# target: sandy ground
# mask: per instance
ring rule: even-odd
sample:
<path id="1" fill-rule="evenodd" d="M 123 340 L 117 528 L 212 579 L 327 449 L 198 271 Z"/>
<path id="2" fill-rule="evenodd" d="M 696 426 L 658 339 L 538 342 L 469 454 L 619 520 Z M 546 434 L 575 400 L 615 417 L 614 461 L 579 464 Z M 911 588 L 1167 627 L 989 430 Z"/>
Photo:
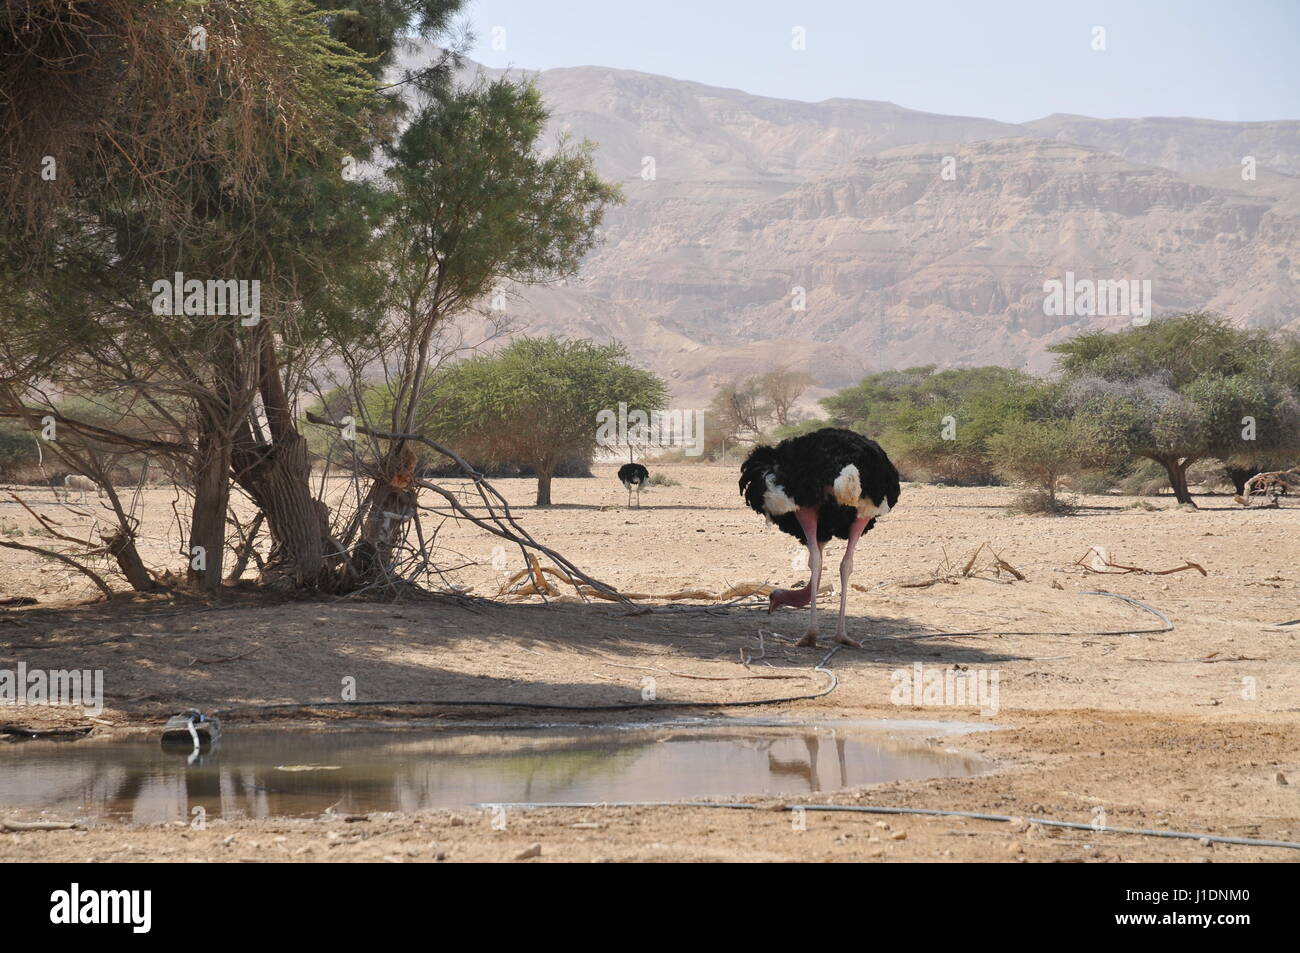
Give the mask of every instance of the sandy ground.
<path id="1" fill-rule="evenodd" d="M 984 721 L 999 729 L 943 742 L 996 759 L 998 771 L 977 777 L 905 782 L 764 803 L 847 803 L 968 810 L 1090 823 L 1102 809 L 1109 825 L 1300 841 L 1300 626 L 1269 628 L 1300 616 L 1300 505 L 1244 510 L 1225 497 L 1203 497 L 1197 513 L 1157 499 L 1157 512 L 1132 507 L 1130 498 L 1085 497 L 1079 516 L 1058 519 L 1006 515 L 1011 490 L 906 486 L 899 506 L 863 540 L 849 601 L 849 632 L 865 644 L 829 660 L 840 682 L 830 696 L 763 708 L 718 709 L 716 713 L 809 719 L 892 717 Z M 631 615 L 616 604 L 502 604 L 467 607 L 426 599 L 395 604 L 275 601 L 236 591 L 214 604 L 170 596 L 74 605 L 92 594 L 82 579 L 36 557 L 0 549 L 0 596 L 35 595 L 38 606 L 0 611 L 0 668 L 103 668 L 108 708 L 95 722 L 63 708 L 0 708 L 0 722 L 35 727 L 92 726 L 87 743 L 153 724 L 173 710 L 338 699 L 341 678 L 355 677 L 360 700 L 461 699 L 587 704 L 638 703 L 644 677 L 654 677 L 659 700 L 745 701 L 818 691 L 827 680 L 810 669 L 828 650 L 798 649 L 780 639 L 801 635 L 805 613 L 747 608 Z M 716 860 L 1295 861 L 1300 852 L 958 819 L 810 813 L 799 831 L 788 813 L 691 807 L 510 811 L 503 831 L 479 810 L 303 820 L 215 820 L 202 832 L 175 825 L 0 834 L 0 860 L 513 860 L 535 843 L 546 860 Z M 556 481 L 553 508 L 534 509 L 531 480 L 497 481 L 530 532 L 599 578 L 626 591 L 656 594 L 766 580 L 789 585 L 802 579 L 795 544 L 739 504 L 733 467 L 662 467 L 679 485 L 647 490 L 640 510 L 627 510 L 612 468 L 597 468 L 597 479 Z M 445 523 L 438 530 L 442 564 L 474 563 L 451 577 L 474 594 L 492 596 L 522 564 L 521 555 L 465 524 Z M 998 674 L 997 711 L 965 705 L 895 703 L 893 675 L 917 665 Z M 171 494 L 154 490 L 143 502 L 146 561 L 173 566 Z M 84 539 L 96 507 L 57 507 L 50 491 L 25 488 L 23 499 Z M 1100 575 L 1075 564 L 1095 545 L 1124 565 L 1159 571 L 1195 561 L 1208 572 Z M 975 562 L 978 575 L 921 587 L 907 585 L 945 568 L 958 573 L 985 541 L 1027 580 L 992 571 L 987 551 Z M 0 490 L 0 533 L 35 544 L 34 519 Z M 429 718 L 531 721 L 520 709 L 432 709 L 400 712 Z M 1160 627 L 1159 619 L 1128 603 L 1084 593 L 1100 589 L 1131 597 L 1169 616 L 1174 631 L 1141 635 L 1083 634 Z M 398 714 L 378 707 L 292 714 L 295 725 Z M 650 718 L 671 712 L 546 717 L 546 721 Z M 830 545 L 827 578 L 838 586 L 839 541 Z M 284 715 L 229 715 L 230 725 Z"/>

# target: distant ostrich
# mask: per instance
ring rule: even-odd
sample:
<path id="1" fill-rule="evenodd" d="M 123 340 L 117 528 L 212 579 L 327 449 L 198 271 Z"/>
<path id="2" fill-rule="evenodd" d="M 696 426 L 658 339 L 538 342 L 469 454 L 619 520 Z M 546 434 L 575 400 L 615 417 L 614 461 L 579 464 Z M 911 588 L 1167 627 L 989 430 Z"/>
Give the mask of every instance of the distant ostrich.
<path id="1" fill-rule="evenodd" d="M 840 569 L 840 608 L 834 642 L 860 648 L 846 633 L 847 594 L 857 540 L 896 505 L 900 492 L 899 474 L 881 447 L 873 441 L 850 430 L 827 428 L 783 441 L 775 447 L 758 446 L 742 465 L 739 486 L 747 505 L 808 546 L 811 577 L 806 587 L 789 590 L 777 589 L 769 596 L 769 612 L 781 606 L 810 607 L 808 628 L 798 646 L 815 646 L 817 637 L 816 604 L 825 543 L 834 536 L 848 541 Z"/>
<path id="2" fill-rule="evenodd" d="M 649 474 L 646 467 L 637 463 L 626 463 L 619 470 L 617 476 L 628 492 L 628 507 L 632 507 L 632 493 L 634 486 L 636 490 L 636 507 L 640 508 L 639 499 L 641 487 L 649 481 Z"/>

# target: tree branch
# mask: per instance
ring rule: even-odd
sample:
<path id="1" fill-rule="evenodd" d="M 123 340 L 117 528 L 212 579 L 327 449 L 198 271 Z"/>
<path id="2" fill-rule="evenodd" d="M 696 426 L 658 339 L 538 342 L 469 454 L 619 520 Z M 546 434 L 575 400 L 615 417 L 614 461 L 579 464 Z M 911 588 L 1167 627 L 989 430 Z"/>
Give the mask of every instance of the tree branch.
<path id="1" fill-rule="evenodd" d="M 474 515 L 449 491 L 435 484 L 422 480 L 415 481 L 416 485 L 434 491 L 445 498 L 457 514 L 493 534 L 517 543 L 522 547 L 531 547 L 541 552 L 587 584 L 634 609 L 639 607 L 613 587 L 587 575 L 568 559 L 534 539 L 512 516 L 507 500 L 472 466 L 452 450 L 419 434 L 397 434 L 357 425 L 356 432 L 381 439 L 419 442 L 453 460 L 474 483 L 496 526 Z M 310 411 L 305 415 L 310 422 L 340 430 L 344 427 Z M 496 512 L 489 495 L 498 501 L 503 511 L 503 517 Z"/>

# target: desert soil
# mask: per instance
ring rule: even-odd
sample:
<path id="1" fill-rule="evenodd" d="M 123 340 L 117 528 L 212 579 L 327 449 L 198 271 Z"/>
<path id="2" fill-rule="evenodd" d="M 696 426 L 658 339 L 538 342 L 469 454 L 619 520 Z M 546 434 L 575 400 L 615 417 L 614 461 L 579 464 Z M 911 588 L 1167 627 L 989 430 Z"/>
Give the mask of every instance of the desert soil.
<path id="1" fill-rule="evenodd" d="M 906 486 L 900 504 L 863 540 L 848 601 L 850 631 L 865 647 L 839 650 L 828 662 L 840 681 L 830 696 L 767 707 L 717 709 L 716 716 L 757 715 L 798 719 L 913 718 L 986 722 L 997 730 L 933 741 L 996 759 L 997 771 L 975 777 L 909 781 L 755 803 L 839 803 L 951 809 L 1092 823 L 1100 807 L 1109 825 L 1300 841 L 1300 625 L 1277 627 L 1300 616 L 1300 504 L 1246 511 L 1224 496 L 1203 496 L 1195 513 L 1161 497 L 1150 511 L 1120 497 L 1082 497 L 1078 516 L 1051 518 L 1007 515 L 1011 489 Z M 214 603 L 167 595 L 97 602 L 85 579 L 41 558 L 0 548 L 0 596 L 35 596 L 36 606 L 0 610 L 0 667 L 103 669 L 107 709 L 93 721 L 77 710 L 33 706 L 0 709 L 0 723 L 36 728 L 91 726 L 81 745 L 155 727 L 174 710 L 338 699 L 341 678 L 354 677 L 360 700 L 465 699 L 593 705 L 640 701 L 644 677 L 655 677 L 659 700 L 745 701 L 817 691 L 827 680 L 810 669 L 828 650 L 794 648 L 805 613 L 748 607 L 630 614 L 617 603 L 495 599 L 523 558 L 473 526 L 429 517 L 425 534 L 437 533 L 439 564 L 459 567 L 445 580 L 493 601 L 468 605 L 431 598 L 392 603 L 276 600 L 236 590 Z M 0 833 L 0 861 L 49 860 L 283 861 L 510 861 L 541 845 L 533 860 L 1296 861 L 1300 851 L 948 818 L 806 813 L 806 830 L 797 830 L 789 813 L 674 807 L 511 811 L 502 831 L 479 809 L 309 819 L 213 819 L 206 829 L 100 823 L 69 830 Z M 797 546 L 739 504 L 733 467 L 654 467 L 678 482 L 645 491 L 640 509 L 629 510 L 611 467 L 598 467 L 595 479 L 556 480 L 554 508 L 534 509 L 532 480 L 496 480 L 530 533 L 619 590 L 654 596 L 754 582 L 798 583 Z M 918 664 L 998 673 L 998 709 L 893 703 L 891 674 Z M 421 708 L 231 713 L 226 726 L 268 722 L 322 731 L 359 718 L 531 722 L 527 710 Z M 146 563 L 177 567 L 172 492 L 150 489 L 140 504 Z M 92 532 L 96 504 L 64 506 L 45 488 L 12 489 L 78 539 Z M 0 533 L 43 546 L 32 517 L 0 488 Z M 1196 563 L 1206 571 L 1097 573 L 1077 563 L 1095 546 L 1115 563 L 1155 571 Z M 1160 620 L 1129 603 L 1085 594 L 1096 589 L 1131 597 L 1169 616 L 1173 631 L 1139 635 L 1089 634 L 1160 627 Z M 545 716 L 547 723 L 672 716 L 664 712 Z M 1018 581 L 983 551 L 964 577 L 967 561 L 983 542 L 1026 578 Z M 823 580 L 837 586 L 841 542 L 835 541 Z M 823 596 L 822 633 L 830 633 L 838 597 Z M 0 820 L 58 820 L 52 813 L 8 811 Z M 796 679 L 752 679 L 784 670 Z"/>

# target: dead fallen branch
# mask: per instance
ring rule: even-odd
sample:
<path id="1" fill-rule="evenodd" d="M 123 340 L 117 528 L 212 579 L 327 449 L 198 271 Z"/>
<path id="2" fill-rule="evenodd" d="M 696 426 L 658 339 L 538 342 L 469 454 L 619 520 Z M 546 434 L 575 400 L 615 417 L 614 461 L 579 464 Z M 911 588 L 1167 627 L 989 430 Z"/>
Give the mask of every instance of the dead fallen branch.
<path id="1" fill-rule="evenodd" d="M 93 732 L 93 726 L 48 729 L 30 728 L 22 725 L 8 724 L 0 724 L 0 735 L 20 737 L 30 740 L 71 740 L 83 737 Z"/>
<path id="2" fill-rule="evenodd" d="M 245 659 L 255 655 L 257 650 L 255 649 L 247 652 L 231 656 L 207 659 L 203 658 L 194 658 L 188 663 L 187 667 L 192 667 L 197 664 L 220 664 Z"/>
<path id="3" fill-rule="evenodd" d="M 1189 561 L 1180 566 L 1159 570 L 1152 570 L 1141 567 L 1129 566 L 1115 562 L 1105 551 L 1093 546 L 1073 564 L 1081 567 L 1087 572 L 1098 574 L 1127 574 L 1134 573 L 1146 575 L 1167 575 L 1191 569 L 1197 571 L 1203 576 L 1208 576 L 1208 572 L 1200 565 Z"/>
<path id="4" fill-rule="evenodd" d="M 1199 663 L 1208 664 L 1228 662 L 1259 661 L 1268 661 L 1269 659 L 1261 657 L 1235 656 L 1227 656 L 1219 657 L 1217 652 L 1203 658 L 1171 659 L 1123 656 L 1124 660 L 1154 663 L 1179 664 L 1190 664 Z"/>
<path id="5" fill-rule="evenodd" d="M 73 822 L 34 821 L 26 822 L 6 819 L 0 821 L 0 830 L 14 832 L 53 831 L 74 829 L 77 825 Z"/>
<path id="6" fill-rule="evenodd" d="M 1278 497 L 1289 494 L 1292 490 L 1300 488 L 1300 465 L 1286 470 L 1269 471 L 1256 474 L 1245 482 L 1242 494 L 1234 496 L 1234 501 L 1243 506 L 1249 507 L 1258 499 L 1264 499 L 1265 505 L 1278 506 Z"/>
<path id="7" fill-rule="evenodd" d="M 950 576 L 936 575 L 926 575 L 928 576 L 910 577 L 895 584 L 902 588 L 926 588 L 940 583 L 957 584 L 957 579 Z M 854 589 L 863 592 L 873 591 L 856 583 L 852 585 Z"/>
<path id="8" fill-rule="evenodd" d="M 658 594 L 635 592 L 621 592 L 616 595 L 606 593 L 587 585 L 552 567 L 541 567 L 535 557 L 530 555 L 529 566 L 511 575 L 498 590 L 497 596 L 526 598 L 535 595 L 548 596 L 561 601 L 575 601 L 570 597 L 563 596 L 545 577 L 550 576 L 574 588 L 579 601 L 598 599 L 609 601 L 633 600 L 670 602 L 691 600 L 717 603 L 756 595 L 767 596 L 775 587 L 766 583 L 743 583 L 732 586 L 720 593 L 700 589 Z M 829 584 L 821 587 L 821 592 L 829 592 L 833 588 Z"/>
<path id="9" fill-rule="evenodd" d="M 767 596 L 774 590 L 774 586 L 764 583 L 742 583 L 730 587 L 718 595 L 717 599 L 724 601 L 752 596 Z"/>
<path id="10" fill-rule="evenodd" d="M 102 645 L 135 637 L 137 633 L 125 633 L 101 639 L 68 643 L 43 643 L 9 644 L 5 647 L 10 650 L 36 650 L 54 648 L 60 649 L 81 648 Z"/>
<path id="11" fill-rule="evenodd" d="M 951 563 L 946 553 L 943 561 L 937 569 L 926 575 L 910 577 L 893 584 L 903 588 L 926 588 L 940 583 L 955 584 L 965 578 L 980 578 L 993 581 L 1011 582 L 998 578 L 1005 572 L 1017 581 L 1027 581 L 1027 577 L 1005 560 L 986 540 L 978 546 L 959 570 Z M 978 559 L 986 549 L 989 557 L 986 564 L 977 568 Z M 853 589 L 864 592 L 872 591 L 854 583 Z"/>
<path id="12" fill-rule="evenodd" d="M 720 594 L 704 590 L 682 590 L 674 592 L 657 594 L 636 592 L 619 594 L 625 598 L 631 600 L 669 602 L 691 600 L 715 603 L 755 595 L 767 595 L 775 588 L 769 584 L 751 584 L 746 586 L 733 587 Z M 575 582 L 575 589 L 580 597 L 616 601 L 615 597 L 592 588 Z M 819 594 L 825 594 L 833 591 L 829 584 L 819 588 Z M 530 588 L 526 586 L 513 594 L 531 594 Z"/>

